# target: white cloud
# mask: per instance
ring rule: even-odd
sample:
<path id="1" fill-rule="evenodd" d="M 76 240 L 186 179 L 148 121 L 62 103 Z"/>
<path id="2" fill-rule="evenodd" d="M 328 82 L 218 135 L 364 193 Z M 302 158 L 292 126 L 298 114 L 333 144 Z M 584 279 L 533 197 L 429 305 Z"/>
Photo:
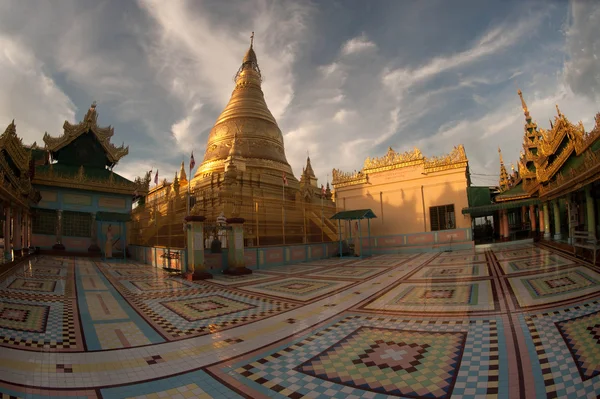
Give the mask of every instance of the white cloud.
<path id="1" fill-rule="evenodd" d="M 565 64 L 565 79 L 574 92 L 585 95 L 600 102 L 600 63 L 598 59 L 600 54 L 600 9 L 597 2 L 589 1 L 570 1 L 571 20 L 566 30 L 566 38 L 567 54 L 569 58 Z"/>
<path id="2" fill-rule="evenodd" d="M 17 126 L 17 133 L 27 144 L 36 141 L 39 145 L 43 145 L 41 139 L 46 130 L 52 135 L 62 134 L 62 125 L 65 120 L 74 121 L 75 107 L 70 98 L 59 88 L 51 77 L 47 75 L 43 63 L 37 59 L 32 51 L 16 39 L 0 34 L 0 75 L 2 90 L 0 94 L 0 129 L 3 131 L 13 118 Z"/>
<path id="3" fill-rule="evenodd" d="M 385 72 L 382 77 L 384 84 L 397 93 L 417 83 L 431 78 L 445 71 L 468 65 L 501 51 L 515 44 L 526 34 L 534 30 L 541 21 L 541 15 L 537 14 L 533 16 L 519 20 L 514 26 L 508 24 L 504 24 L 493 28 L 487 32 L 472 46 L 467 50 L 447 56 L 436 57 L 420 67 L 412 69 L 402 67 Z"/>
<path id="4" fill-rule="evenodd" d="M 347 55 L 354 54 L 362 52 L 369 50 L 376 49 L 377 47 L 375 43 L 367 39 L 367 38 L 364 34 L 360 36 L 353 38 L 344 43 L 341 50 L 342 54 Z"/>

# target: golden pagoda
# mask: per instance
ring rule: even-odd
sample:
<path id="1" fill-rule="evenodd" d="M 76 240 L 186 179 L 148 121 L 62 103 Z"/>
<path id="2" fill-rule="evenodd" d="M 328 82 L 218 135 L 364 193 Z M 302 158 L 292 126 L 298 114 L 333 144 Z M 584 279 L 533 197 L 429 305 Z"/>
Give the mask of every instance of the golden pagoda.
<path id="1" fill-rule="evenodd" d="M 208 236 L 216 231 L 213 227 L 220 215 L 245 219 L 244 228 L 245 246 L 256 246 L 319 242 L 337 240 L 336 226 L 328 220 L 335 212 L 331 190 L 319 187 L 309 158 L 300 181 L 294 176 L 285 154 L 283 135 L 267 105 L 261 88 L 262 76 L 254 48 L 253 35 L 250 45 L 235 76 L 235 86 L 230 99 L 210 131 L 203 160 L 193 176 L 186 176 L 183 165 L 175 182 L 157 186 L 150 191 L 145 206 L 136 211 L 134 217 L 135 225 L 134 229 L 148 234 L 140 233 L 134 240 L 141 245 L 183 246 L 183 234 L 180 227 L 182 219 L 186 212 L 187 179 L 190 179 L 190 215 L 202 215 L 207 218 L 205 232 Z M 174 185 L 182 186 L 178 191 Z"/>
<path id="2" fill-rule="evenodd" d="M 241 159 L 237 167 L 242 173 L 247 169 L 265 176 L 277 186 L 281 186 L 282 174 L 286 174 L 290 189 L 297 190 L 298 183 L 286 158 L 284 149 L 283 136 L 276 122 L 265 101 L 261 87 L 262 77 L 252 40 L 249 48 L 235 77 L 235 87 L 228 103 L 216 121 L 210 132 L 203 161 L 199 167 L 192 181 L 193 186 L 201 185 L 203 179 L 209 178 L 212 174 L 222 172 L 226 169 L 225 165 L 235 141 L 237 151 L 235 155 Z"/>

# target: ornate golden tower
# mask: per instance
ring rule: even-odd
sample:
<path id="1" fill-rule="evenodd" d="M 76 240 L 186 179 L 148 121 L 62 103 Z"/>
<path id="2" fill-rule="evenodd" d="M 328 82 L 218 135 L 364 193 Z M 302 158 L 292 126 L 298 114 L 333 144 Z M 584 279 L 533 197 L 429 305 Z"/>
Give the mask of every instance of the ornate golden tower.
<path id="1" fill-rule="evenodd" d="M 331 195 L 323 196 L 317 185 L 317 181 L 309 159 L 303 173 L 302 184 L 297 180 L 286 158 L 282 133 L 266 104 L 261 87 L 262 77 L 252 41 L 235 76 L 235 87 L 228 103 L 216 121 L 210 132 L 203 161 L 191 180 L 192 214 L 205 215 L 210 222 L 223 212 L 226 217 L 241 217 L 245 219 L 245 236 L 247 246 L 329 241 L 337 239 L 335 228 L 328 225 L 328 217 L 335 213 L 335 206 L 331 199 Z"/>
<path id="2" fill-rule="evenodd" d="M 506 168 L 504 164 L 502 155 L 500 147 L 499 146 L 498 150 L 500 161 L 500 172 L 499 187 L 501 192 L 503 192 L 509 189 L 510 187 L 510 181 Z"/>
<path id="3" fill-rule="evenodd" d="M 291 187 L 297 186 L 297 182 L 285 155 L 283 137 L 275 119 L 268 108 L 261 87 L 262 77 L 252 42 L 235 77 L 235 87 L 228 103 L 216 121 L 209 135 L 204 158 L 195 175 L 192 184 L 197 184 L 198 179 L 208 177 L 215 172 L 221 172 L 225 170 L 225 162 L 229 155 L 235 136 L 236 156 L 242 159 L 247 168 L 265 174 L 273 176 L 280 183 L 284 172 Z M 237 164 L 238 170 L 244 169 Z"/>

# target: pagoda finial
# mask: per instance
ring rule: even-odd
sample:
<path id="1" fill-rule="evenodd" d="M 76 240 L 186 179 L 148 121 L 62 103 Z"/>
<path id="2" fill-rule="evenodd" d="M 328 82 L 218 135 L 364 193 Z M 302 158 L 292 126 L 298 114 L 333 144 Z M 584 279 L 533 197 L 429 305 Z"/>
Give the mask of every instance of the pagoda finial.
<path id="1" fill-rule="evenodd" d="M 498 149 L 500 160 L 500 176 L 499 183 L 500 191 L 503 192 L 510 188 L 509 185 L 510 185 L 507 171 L 504 164 L 500 147 Z"/>
<path id="2" fill-rule="evenodd" d="M 186 175 L 184 161 L 182 161 L 179 173 L 179 177 L 180 181 L 187 181 L 187 177 Z"/>
<path id="3" fill-rule="evenodd" d="M 95 109 L 97 105 L 97 102 L 94 100 L 92 103 L 90 108 L 93 109 Z"/>
<path id="4" fill-rule="evenodd" d="M 523 97 L 522 92 L 519 88 L 517 92 L 520 98 L 525 117 L 527 118 L 525 119 L 530 119 L 530 115 L 528 109 L 528 108 Z"/>
<path id="5" fill-rule="evenodd" d="M 251 39 L 250 47 L 252 48 L 253 46 L 254 35 L 254 31 L 252 31 L 252 33 L 250 37 Z"/>

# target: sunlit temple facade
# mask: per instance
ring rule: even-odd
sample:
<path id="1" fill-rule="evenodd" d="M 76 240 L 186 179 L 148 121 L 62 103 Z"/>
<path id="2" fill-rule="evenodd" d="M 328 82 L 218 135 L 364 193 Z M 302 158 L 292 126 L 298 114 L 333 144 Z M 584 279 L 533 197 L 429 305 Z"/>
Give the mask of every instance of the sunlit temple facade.
<path id="1" fill-rule="evenodd" d="M 585 231 L 596 237 L 599 231 L 598 222 L 600 187 L 598 183 L 600 176 L 600 113 L 596 115 L 594 128 L 586 133 L 582 122 L 574 124 L 556 107 L 556 116 L 551 120 L 549 129 L 539 128 L 530 113 L 521 91 L 518 91 L 525 118 L 523 141 L 523 146 L 516 169 L 512 167 L 510 173 L 506 168 L 500 149 L 500 177 L 497 192 L 484 198 L 474 195 L 469 207 L 462 212 L 477 217 L 486 217 L 493 218 L 496 237 L 500 239 L 509 239 L 533 237 L 567 243 L 571 243 L 575 232 Z"/>
<path id="2" fill-rule="evenodd" d="M 330 189 L 319 185 L 309 157 L 299 180 L 295 177 L 286 157 L 282 132 L 267 105 L 261 88 L 262 76 L 252 42 L 235 77 L 235 87 L 228 103 L 216 121 L 209 135 L 204 156 L 193 176 L 187 176 L 184 164 L 171 182 L 165 179 L 150 190 L 144 205 L 137 208 L 133 214 L 133 241 L 141 245 L 183 246 L 182 220 L 187 212 L 188 178 L 190 190 L 190 214 L 206 216 L 208 227 L 221 215 L 225 217 L 240 217 L 245 219 L 244 228 L 245 246 L 251 246 L 332 241 L 337 239 L 337 228 L 328 220 L 335 210 Z"/>
<path id="3" fill-rule="evenodd" d="M 30 248 L 36 248 L 42 251 L 65 251 L 73 253 L 99 255 L 114 250 L 124 257 L 127 244 L 127 224 L 130 218 L 132 199 L 134 195 L 145 195 L 150 181 L 149 176 L 131 181 L 112 171 L 119 160 L 128 154 L 128 148 L 123 145 L 118 147 L 110 143 L 115 131 L 111 126 L 102 127 L 97 124 L 98 115 L 95 102 L 88 110 L 81 122 L 75 124 L 65 121 L 63 134 L 53 137 L 46 133 L 43 137 L 44 146 L 24 145 L 17 135 L 15 121 L 10 123 L 0 138 L 2 177 L 2 199 L 4 204 L 3 235 L 4 252 L 7 258 L 18 257 Z M 112 239 L 107 247 L 107 231 Z"/>
<path id="4" fill-rule="evenodd" d="M 365 209 L 372 209 L 378 217 L 371 222 L 371 234 L 375 236 L 387 236 L 401 234 L 409 234 L 471 227 L 470 217 L 461 215 L 458 211 L 468 205 L 466 189 L 469 184 L 469 173 L 468 160 L 463 146 L 459 145 L 453 149 L 451 153 L 440 157 L 426 157 L 417 149 L 403 153 L 398 153 L 390 148 L 385 156 L 365 159 L 362 170 L 352 173 L 347 173 L 333 169 L 333 185 L 335 189 L 335 199 L 338 210 Z"/>
<path id="5" fill-rule="evenodd" d="M 2 259 L 9 260 L 21 256 L 31 243 L 32 209 L 40 200 L 40 193 L 31 185 L 31 178 L 33 174 L 33 162 L 31 152 L 24 147 L 21 139 L 17 136 L 15 124 L 13 120 L 0 137 L 0 201 L 2 205 L 2 212 L 1 229 L 3 253 Z"/>

